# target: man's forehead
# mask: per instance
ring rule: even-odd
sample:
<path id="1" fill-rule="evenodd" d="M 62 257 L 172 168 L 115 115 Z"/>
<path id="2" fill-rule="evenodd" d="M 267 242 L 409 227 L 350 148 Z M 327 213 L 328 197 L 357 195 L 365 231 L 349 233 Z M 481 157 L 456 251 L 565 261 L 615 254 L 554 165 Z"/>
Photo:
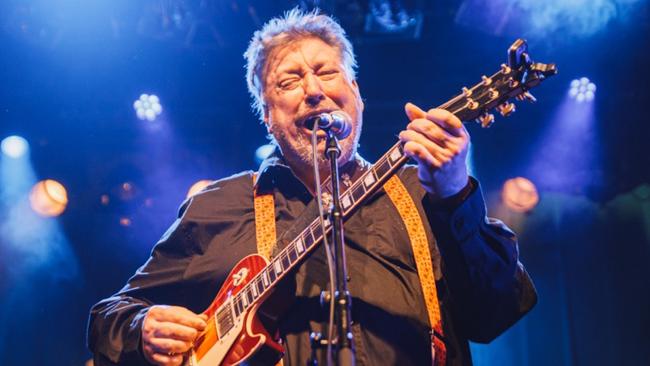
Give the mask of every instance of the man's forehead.
<path id="1" fill-rule="evenodd" d="M 335 47 L 328 44 L 319 38 L 315 37 L 309 37 L 296 40 L 274 48 L 270 53 L 266 63 L 265 74 L 286 71 L 304 63 L 305 61 L 310 62 L 319 62 L 324 61 L 341 62 L 341 58 L 340 51 Z M 309 60 L 304 59 L 307 56 Z"/>

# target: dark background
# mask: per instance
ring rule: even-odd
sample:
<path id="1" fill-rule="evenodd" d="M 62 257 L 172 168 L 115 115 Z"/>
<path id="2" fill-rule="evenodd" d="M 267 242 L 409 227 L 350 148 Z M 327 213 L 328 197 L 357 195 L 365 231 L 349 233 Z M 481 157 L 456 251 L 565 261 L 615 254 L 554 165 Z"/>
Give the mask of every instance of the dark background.
<path id="1" fill-rule="evenodd" d="M 518 37 L 528 38 L 531 56 L 539 62 L 555 62 L 561 72 L 534 91 L 538 104 L 518 104 L 518 111 L 486 131 L 471 123 L 473 173 L 480 178 L 491 213 L 519 230 L 521 257 L 539 289 L 540 302 L 530 315 L 490 345 L 473 345 L 476 365 L 650 365 L 650 169 L 648 108 L 650 11 L 647 1 L 549 1 L 546 8 L 529 1 L 439 1 L 385 1 L 394 9 L 421 16 L 419 30 L 378 33 L 364 27 L 374 5 L 383 1 L 321 1 L 316 3 L 340 19 L 354 43 L 359 65 L 358 80 L 366 106 L 360 152 L 371 162 L 391 146 L 406 122 L 402 107 L 407 100 L 430 109 L 495 71 L 505 59 L 507 47 Z M 70 202 L 63 216 L 44 222 L 58 233 L 50 240 L 15 242 L 12 229 L 31 230 L 32 220 L 11 220 L 9 199 L 0 195 L 2 228 L 0 232 L 0 365 L 82 365 L 90 356 L 83 342 L 89 306 L 117 291 L 146 259 L 152 246 L 172 221 L 189 187 L 198 179 L 215 179 L 256 167 L 254 150 L 266 142 L 264 129 L 251 111 L 244 79 L 243 54 L 252 33 L 270 18 L 296 5 L 311 7 L 315 2 L 277 1 L 37 1 L 8 0 L 0 3 L 0 139 L 16 133 L 30 141 L 32 166 L 37 179 L 53 178 L 66 186 Z M 501 206 L 498 195 L 506 178 L 525 176 L 537 184 L 541 203 L 528 215 L 512 213 Z M 569 82 L 586 75 L 598 86 L 589 121 L 579 121 L 566 106 Z M 142 92 L 159 95 L 164 111 L 155 122 L 137 120 L 132 105 Z M 126 181 L 134 188 L 128 192 L 121 187 Z M 101 204 L 100 196 L 107 195 L 110 203 Z M 574 130 L 571 123 L 587 123 Z"/>

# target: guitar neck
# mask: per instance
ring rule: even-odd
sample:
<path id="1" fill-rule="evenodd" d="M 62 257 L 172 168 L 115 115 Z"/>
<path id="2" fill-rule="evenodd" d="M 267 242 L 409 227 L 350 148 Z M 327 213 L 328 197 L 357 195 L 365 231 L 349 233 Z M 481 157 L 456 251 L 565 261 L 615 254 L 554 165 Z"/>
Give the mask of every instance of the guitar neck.
<path id="1" fill-rule="evenodd" d="M 494 117 L 487 112 L 496 107 L 504 116 L 514 111 L 514 105 L 507 102 L 511 97 L 519 97 L 534 100 L 527 90 L 538 85 L 545 77 L 553 75 L 557 72 L 553 64 L 532 63 L 526 53 L 526 43 L 522 40 L 517 40 L 509 50 L 509 65 L 501 65 L 501 69 L 489 77 L 483 76 L 482 81 L 469 88 L 463 88 L 462 92 L 437 108 L 448 110 L 462 121 L 469 121 L 479 118 L 483 126 L 488 127 Z M 327 219 L 322 227 L 318 216 L 274 257 L 266 267 L 262 270 L 233 297 L 234 308 L 237 316 L 251 307 L 256 301 L 267 293 L 291 270 L 306 257 L 331 230 L 331 224 Z M 394 145 L 353 183 L 340 197 L 344 219 L 349 217 L 362 202 L 376 191 L 401 167 L 407 162 L 408 158 L 404 153 L 401 141 Z M 327 180 L 323 185 L 323 190 L 331 195 L 330 184 Z"/>
<path id="2" fill-rule="evenodd" d="M 325 229 L 321 226 L 319 218 L 315 218 L 302 232 L 276 255 L 265 268 L 258 273 L 251 281 L 234 296 L 233 303 L 237 316 L 247 310 L 259 298 L 268 292 L 290 271 L 316 248 L 317 244 L 321 242 L 324 236 L 331 231 L 331 222 L 325 219 Z M 361 204 L 365 198 L 371 195 L 385 183 L 408 159 L 403 152 L 401 143 L 397 143 L 370 168 L 361 175 L 341 196 L 341 203 L 345 219 Z"/>

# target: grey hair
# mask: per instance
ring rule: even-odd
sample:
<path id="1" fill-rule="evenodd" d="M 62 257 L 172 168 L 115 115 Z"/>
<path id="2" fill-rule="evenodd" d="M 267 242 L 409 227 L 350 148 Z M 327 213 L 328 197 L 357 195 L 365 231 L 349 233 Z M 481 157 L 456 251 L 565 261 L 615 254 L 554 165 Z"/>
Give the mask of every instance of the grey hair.
<path id="1" fill-rule="evenodd" d="M 244 55 L 247 62 L 246 67 L 246 79 L 249 93 L 253 99 L 252 106 L 262 120 L 264 112 L 263 90 L 265 86 L 263 73 L 270 54 L 275 48 L 303 38 L 316 37 L 338 50 L 341 55 L 343 66 L 348 78 L 353 81 L 356 77 L 356 69 L 357 65 L 352 45 L 346 37 L 344 29 L 331 17 L 321 14 L 318 9 L 308 12 L 304 12 L 298 8 L 293 8 L 280 17 L 273 18 L 264 25 L 261 30 L 255 32 Z"/>

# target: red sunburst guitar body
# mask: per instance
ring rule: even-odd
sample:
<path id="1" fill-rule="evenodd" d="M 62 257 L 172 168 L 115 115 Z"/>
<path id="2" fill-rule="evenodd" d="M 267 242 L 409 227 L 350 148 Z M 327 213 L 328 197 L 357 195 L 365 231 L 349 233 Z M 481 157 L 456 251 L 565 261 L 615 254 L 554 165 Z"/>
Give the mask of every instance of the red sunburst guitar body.
<path id="1" fill-rule="evenodd" d="M 269 333 L 257 316 L 257 311 L 262 302 L 268 295 L 268 291 L 255 292 L 248 286 L 250 294 L 241 291 L 267 266 L 268 262 L 264 257 L 257 255 L 250 255 L 239 261 L 228 276 L 221 289 L 208 309 L 203 313 L 209 316 L 207 329 L 200 335 L 186 359 L 185 365 L 204 366 L 255 365 L 273 365 L 280 360 L 284 352 L 283 348 Z"/>

